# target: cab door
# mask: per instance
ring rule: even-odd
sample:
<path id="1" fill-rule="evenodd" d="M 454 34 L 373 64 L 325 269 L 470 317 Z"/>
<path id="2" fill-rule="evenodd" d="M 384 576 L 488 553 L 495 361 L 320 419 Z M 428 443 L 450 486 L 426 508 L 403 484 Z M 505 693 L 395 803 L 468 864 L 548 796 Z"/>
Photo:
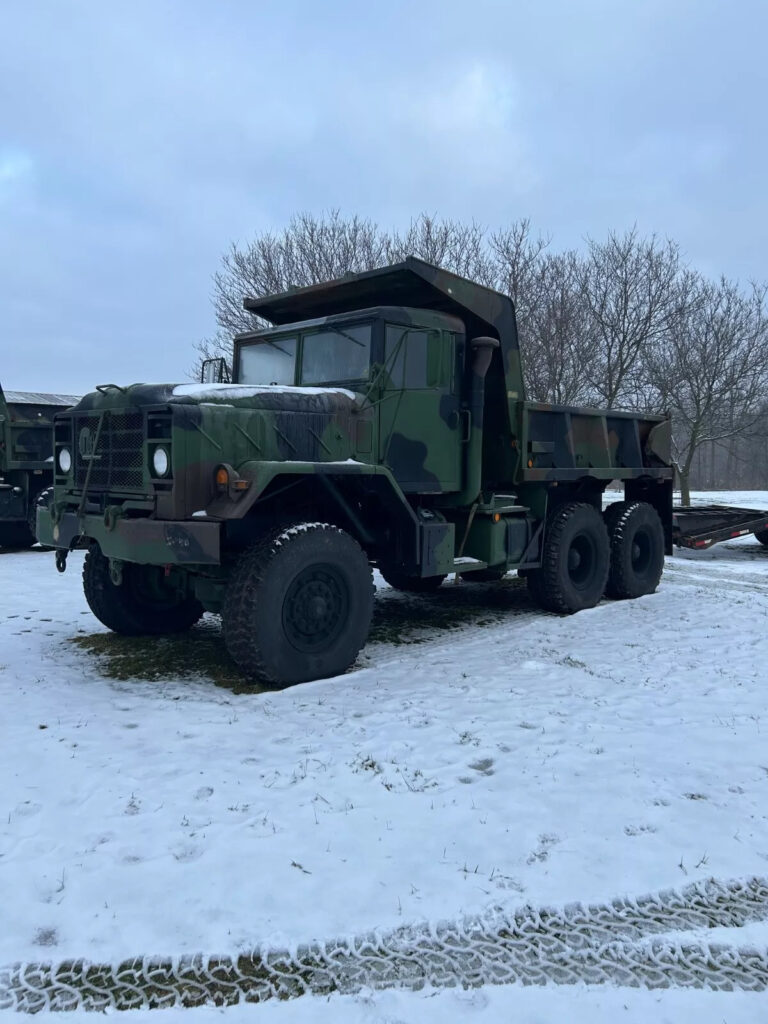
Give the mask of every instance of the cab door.
<path id="1" fill-rule="evenodd" d="M 414 493 L 440 493 L 461 489 L 462 463 L 462 418 L 460 408 L 460 375 L 457 368 L 459 336 L 450 331 L 386 324 L 384 343 L 384 385 L 379 407 L 380 461 L 388 466 L 404 491 Z"/>

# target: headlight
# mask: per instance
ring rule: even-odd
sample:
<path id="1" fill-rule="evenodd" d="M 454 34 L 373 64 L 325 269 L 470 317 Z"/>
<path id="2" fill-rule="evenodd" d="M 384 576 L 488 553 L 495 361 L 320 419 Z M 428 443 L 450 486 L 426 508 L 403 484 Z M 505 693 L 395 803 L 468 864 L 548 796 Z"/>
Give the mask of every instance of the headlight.
<path id="1" fill-rule="evenodd" d="M 163 477 L 168 474 L 170 467 L 170 457 L 167 449 L 159 445 L 154 451 L 152 460 L 154 471 L 158 477 Z"/>
<path id="2" fill-rule="evenodd" d="M 58 462 L 60 470 L 65 474 L 68 474 L 72 465 L 72 461 L 71 454 L 68 448 L 64 447 L 59 450 L 58 457 Z"/>

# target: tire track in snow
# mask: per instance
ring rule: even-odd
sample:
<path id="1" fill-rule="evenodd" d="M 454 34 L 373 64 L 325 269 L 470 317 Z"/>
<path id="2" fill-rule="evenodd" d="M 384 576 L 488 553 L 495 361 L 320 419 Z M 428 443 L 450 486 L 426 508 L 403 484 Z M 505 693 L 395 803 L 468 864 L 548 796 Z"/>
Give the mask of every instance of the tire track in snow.
<path id="1" fill-rule="evenodd" d="M 598 905 L 573 904 L 560 909 L 523 907 L 508 915 L 498 908 L 456 923 L 410 927 L 343 940 L 300 946 L 294 951 L 259 950 L 237 956 L 138 957 L 113 965 L 71 960 L 58 963 L 19 963 L 0 969 L 0 1008 L 34 1013 L 45 1010 L 119 1010 L 234 1003 L 294 998 L 306 994 L 353 993 L 365 988 L 477 987 L 487 984 L 607 983 L 646 988 L 690 987 L 723 990 L 764 991 L 768 986 L 768 950 L 707 944 L 681 933 L 720 927 L 738 928 L 751 921 L 768 919 L 768 878 L 753 878 L 745 882 L 711 880 L 634 899 L 622 898 Z"/>
<path id="2" fill-rule="evenodd" d="M 674 565 L 666 564 L 662 578 L 673 583 L 679 582 L 701 586 L 711 590 L 715 587 L 728 591 L 754 593 L 768 596 L 768 577 L 755 574 L 741 574 L 736 578 L 734 573 L 728 571 L 713 573 L 710 565 L 706 566 L 709 571 L 702 571 L 697 569 L 691 570 Z"/>

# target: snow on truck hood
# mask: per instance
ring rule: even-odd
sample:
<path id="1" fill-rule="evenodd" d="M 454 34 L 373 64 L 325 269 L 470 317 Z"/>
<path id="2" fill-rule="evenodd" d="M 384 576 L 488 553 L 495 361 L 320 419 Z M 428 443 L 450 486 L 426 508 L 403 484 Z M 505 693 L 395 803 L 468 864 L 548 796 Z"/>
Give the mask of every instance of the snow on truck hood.
<path id="1" fill-rule="evenodd" d="M 317 395 L 340 395 L 354 401 L 358 396 L 352 391 L 337 387 L 301 387 L 277 385 L 213 384 L 184 384 L 173 387 L 173 397 L 187 397 L 202 401 L 224 401 L 251 398 L 266 394 Z"/>
<path id="2" fill-rule="evenodd" d="M 265 411 L 335 413 L 357 409 L 364 403 L 364 396 L 341 387 L 295 387 L 279 385 L 203 384 L 153 384 L 137 383 L 126 388 L 106 387 L 86 395 L 79 404 L 78 411 L 118 408 L 124 405 L 134 408 L 166 404 L 177 405 L 186 404 L 248 407 Z"/>

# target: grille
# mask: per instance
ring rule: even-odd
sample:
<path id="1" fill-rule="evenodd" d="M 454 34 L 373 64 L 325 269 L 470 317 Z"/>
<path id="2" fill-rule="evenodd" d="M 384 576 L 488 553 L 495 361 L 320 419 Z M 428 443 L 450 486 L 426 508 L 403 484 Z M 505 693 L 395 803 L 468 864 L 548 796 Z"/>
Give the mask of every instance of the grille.
<path id="1" fill-rule="evenodd" d="M 90 463 L 92 467 L 88 487 L 89 491 L 105 491 L 111 488 L 143 490 L 144 432 L 143 413 L 131 411 L 125 412 L 106 411 L 99 434 L 99 415 L 84 415 L 75 418 L 74 429 L 75 473 L 76 487 L 84 488 Z"/>

